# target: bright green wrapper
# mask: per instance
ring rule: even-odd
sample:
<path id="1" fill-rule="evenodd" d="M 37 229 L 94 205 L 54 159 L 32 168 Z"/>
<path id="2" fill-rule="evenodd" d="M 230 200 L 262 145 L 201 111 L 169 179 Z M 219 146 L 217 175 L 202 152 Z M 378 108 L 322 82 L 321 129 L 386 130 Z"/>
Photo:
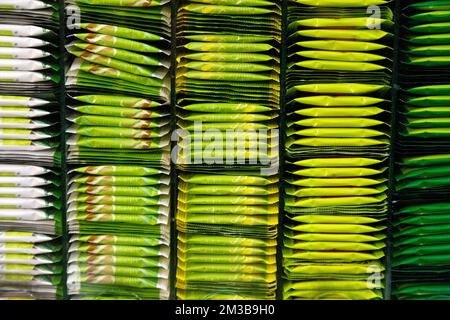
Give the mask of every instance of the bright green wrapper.
<path id="1" fill-rule="evenodd" d="M 157 217 L 148 215 L 142 215 L 142 208 L 139 213 L 127 212 L 126 213 L 124 209 L 124 214 L 110 214 L 106 213 L 98 214 L 84 214 L 82 213 L 74 215 L 69 218 L 69 222 L 72 222 L 74 220 L 90 222 L 104 223 L 113 222 L 116 224 L 131 224 L 151 226 L 158 225 L 159 221 Z M 140 208 L 139 206 L 135 208 Z M 107 210 L 104 211 L 107 212 Z"/>
<path id="2" fill-rule="evenodd" d="M 73 132 L 81 136 L 98 137 L 102 137 L 111 138 L 115 137 L 126 138 L 144 139 L 155 138 L 159 138 L 165 135 L 168 132 L 157 130 L 158 131 L 143 130 L 127 128 L 100 127 L 88 126 L 81 126 L 73 130 Z M 72 133 L 72 127 L 67 131 Z"/>
<path id="3" fill-rule="evenodd" d="M 168 1 L 160 0 L 143 1 L 141 0 L 75 0 L 76 3 L 97 6 L 108 6 L 131 7 L 148 7 L 159 6 L 167 2 Z"/>
<path id="4" fill-rule="evenodd" d="M 160 126 L 160 123 L 146 120 L 116 117 L 102 116 L 81 115 L 73 118 L 73 122 L 79 125 L 95 126 L 118 127 L 142 129 L 152 128 L 156 128 Z"/>
<path id="5" fill-rule="evenodd" d="M 183 109 L 191 111 L 202 112 L 228 113 L 241 113 L 262 112 L 266 112 L 271 110 L 271 108 L 265 106 L 253 104 L 249 104 L 241 103 L 243 104 L 221 103 L 208 104 L 191 104 L 183 107 Z"/>
<path id="6" fill-rule="evenodd" d="M 155 111 L 151 111 L 143 109 L 128 108 L 116 107 L 105 106 L 95 105 L 81 105 L 83 106 L 78 106 L 74 108 L 76 111 L 87 114 L 100 115 L 108 116 L 113 117 L 130 118 L 137 119 L 146 119 L 159 118 L 163 116 L 161 113 Z"/>
<path id="7" fill-rule="evenodd" d="M 156 246 L 162 244 L 161 240 L 153 238 L 148 237 L 136 236 L 132 236 L 100 235 L 83 235 L 77 237 L 77 240 L 84 242 L 96 244 L 111 245 L 120 245 L 143 246 Z"/>
<path id="8" fill-rule="evenodd" d="M 90 43 L 104 46 L 114 48 L 124 49 L 133 51 L 151 53 L 157 53 L 161 52 L 159 48 L 144 43 L 113 36 L 108 35 L 104 35 L 92 33 L 79 33 L 74 35 L 79 39 Z"/>
<path id="9" fill-rule="evenodd" d="M 102 77 L 117 79 L 152 87 L 163 87 L 163 81 L 159 79 L 142 76 L 137 75 L 127 72 L 123 71 L 113 68 L 91 63 L 87 61 L 82 60 L 78 62 L 76 60 L 72 66 L 75 70 L 83 71 L 84 72 Z"/>
<path id="10" fill-rule="evenodd" d="M 162 40 L 162 38 L 156 35 L 146 32 L 134 29 L 109 25 L 90 23 L 83 23 L 79 25 L 81 28 L 86 29 L 92 32 L 124 38 L 128 39 L 139 40 L 155 41 Z"/>
<path id="11" fill-rule="evenodd" d="M 140 246 L 112 245 L 103 245 L 80 243 L 72 243 L 69 251 L 74 251 L 76 250 L 84 253 L 95 254 L 107 255 L 128 256 L 140 257 L 159 256 L 163 254 L 158 247 Z"/>
<path id="12" fill-rule="evenodd" d="M 271 184 L 277 182 L 277 179 L 269 178 L 254 176 L 243 176 L 233 175 L 210 175 L 196 174 L 194 175 L 184 175 L 180 177 L 183 181 L 194 184 L 206 184 L 229 185 L 262 186 Z"/>
<path id="13" fill-rule="evenodd" d="M 82 102 L 97 105 L 102 105 L 118 107 L 131 108 L 135 108 L 144 109 L 149 108 L 156 107 L 160 106 L 160 103 L 146 99 L 140 98 L 136 98 L 125 96 L 98 95 L 86 95 L 84 96 L 76 96 L 75 99 Z"/>
<path id="14" fill-rule="evenodd" d="M 77 172 L 103 176 L 142 176 L 159 175 L 161 172 L 161 170 L 153 168 L 140 166 L 89 166 L 87 167 L 80 167 L 73 170 Z"/>
<path id="15" fill-rule="evenodd" d="M 212 52 L 192 53 L 184 55 L 184 58 L 192 60 L 210 62 L 214 61 L 227 62 L 239 62 L 243 63 L 250 62 L 264 62 L 274 60 L 270 55 L 254 53 L 236 52 L 237 53 L 231 52 L 219 52 L 214 51 Z"/>
<path id="16" fill-rule="evenodd" d="M 158 66 L 162 64 L 158 59 L 148 55 L 139 54 L 134 52 L 122 49 L 114 48 L 103 46 L 99 46 L 94 44 L 84 43 L 79 43 L 77 42 L 72 45 L 83 50 L 107 57 L 109 57 L 128 62 L 138 64 L 153 66 Z"/>
<path id="17" fill-rule="evenodd" d="M 81 274 L 76 276 L 76 278 L 69 277 L 68 281 L 78 281 L 82 283 L 94 284 L 107 285 L 113 285 L 118 286 L 142 288 L 147 289 L 154 289 L 159 288 L 158 280 L 150 278 L 135 278 L 118 276 L 108 275 L 83 275 Z"/>
<path id="18" fill-rule="evenodd" d="M 163 142 L 155 141 L 144 139 L 122 138 L 98 138 L 84 137 L 80 137 L 73 141 L 68 141 L 69 145 L 76 145 L 82 147 L 96 148 L 111 149 L 133 149 L 142 150 L 159 149 L 167 144 Z"/>
<path id="19" fill-rule="evenodd" d="M 125 205 L 148 206 L 152 206 L 159 205 L 162 200 L 158 197 L 152 197 L 154 198 L 147 197 L 125 196 L 118 196 L 100 195 L 100 196 L 84 194 L 78 194 L 74 200 L 74 201 L 86 203 L 91 204 L 96 204 L 100 205 L 104 204 L 111 205 Z"/>
<path id="20" fill-rule="evenodd" d="M 152 197 L 169 193 L 166 189 L 162 188 L 150 187 L 138 187 L 108 186 L 94 186 L 96 187 L 86 185 L 76 186 L 75 191 L 88 194 L 97 195 L 103 195 L 126 196 L 131 196 Z"/>
<path id="21" fill-rule="evenodd" d="M 186 5 L 181 8 L 187 11 L 201 14 L 220 15 L 243 15 L 243 16 L 247 15 L 251 16 L 254 15 L 267 14 L 272 13 L 272 10 L 264 8 L 239 6 L 219 5 L 210 5 L 196 4 L 195 3 Z"/>
<path id="22" fill-rule="evenodd" d="M 194 51 L 209 52 L 232 53 L 255 53 L 268 51 L 274 48 L 271 45 L 262 43 L 261 44 L 257 43 L 229 43 L 225 42 L 221 43 L 201 42 L 191 42 L 185 45 L 186 49 Z"/>
<path id="23" fill-rule="evenodd" d="M 84 60 L 97 64 L 128 72 L 128 73 L 135 74 L 140 76 L 149 77 L 153 77 L 158 70 L 154 68 L 145 67 L 115 59 L 101 55 L 92 53 L 88 51 L 84 51 L 75 49 L 69 49 L 70 53 Z"/>
<path id="24" fill-rule="evenodd" d="M 93 275 L 109 275 L 126 277 L 135 278 L 158 278 L 160 274 L 158 269 L 140 268 L 129 267 L 115 266 L 107 266 L 109 265 L 98 266 L 85 264 L 81 264 L 76 266 L 76 270 L 82 274 Z"/>
<path id="25" fill-rule="evenodd" d="M 108 186 L 137 186 L 156 185 L 161 183 L 160 177 L 147 177 L 125 176 L 99 176 L 93 175 L 91 176 L 82 176 L 74 178 L 74 182 L 91 185 Z"/>

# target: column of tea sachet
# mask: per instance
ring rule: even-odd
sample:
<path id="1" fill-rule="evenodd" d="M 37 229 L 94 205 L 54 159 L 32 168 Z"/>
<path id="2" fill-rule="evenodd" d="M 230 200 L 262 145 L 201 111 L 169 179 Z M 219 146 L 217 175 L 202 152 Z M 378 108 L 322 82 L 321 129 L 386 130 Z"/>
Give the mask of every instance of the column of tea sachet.
<path id="1" fill-rule="evenodd" d="M 279 98 L 279 58 L 281 31 L 281 9 L 278 1 L 252 0 L 240 1 L 232 0 L 216 1 L 190 0 L 181 2 L 177 17 L 178 64 L 177 69 L 177 109 L 178 127 L 189 133 L 180 141 L 180 163 L 186 166 L 190 163 L 212 162 L 217 158 L 224 162 L 242 159 L 256 161 L 265 155 L 264 148 L 271 149 L 275 147 L 271 142 L 278 137 L 276 132 L 270 130 L 278 128 Z M 216 130 L 221 131 L 224 142 L 225 133 L 235 149 L 226 148 L 225 143 L 219 143 L 215 137 Z M 276 158 L 277 154 L 268 151 L 268 157 Z M 204 152 L 208 146 L 216 149 L 211 152 Z"/>
<path id="2" fill-rule="evenodd" d="M 276 259 L 279 191 L 278 186 L 278 169 L 265 173 L 262 168 L 278 161 L 278 128 L 280 80 L 281 2 L 272 0 L 190 0 L 181 2 L 177 16 L 177 108 L 178 128 L 182 131 L 178 147 L 179 178 L 176 220 L 178 233 L 177 254 L 176 294 L 178 299 L 274 299 L 277 286 L 276 279 Z"/>
<path id="3" fill-rule="evenodd" d="M 150 6 L 134 1 L 98 1 L 76 0 L 67 2 L 79 6 L 81 14 L 81 23 L 71 25 L 68 40 L 67 51 L 74 58 L 66 75 L 66 85 L 69 95 L 67 102 L 69 127 L 67 131 L 69 150 L 68 159 L 69 163 L 91 162 L 102 163 L 157 163 L 169 161 L 166 156 L 169 148 L 170 96 L 169 60 L 170 52 L 170 8 L 169 1 L 159 2 L 152 2 Z"/>
<path id="4" fill-rule="evenodd" d="M 392 36 L 393 14 L 386 1 L 378 0 L 357 1 L 343 0 L 293 0 L 288 2 L 288 51 L 286 83 L 287 87 L 286 102 L 287 123 L 285 191 L 285 215 L 283 260 L 285 281 L 283 291 L 284 299 L 383 299 L 387 216 L 388 159 L 390 148 L 390 89 L 392 62 Z M 374 18 L 367 11 L 367 6 L 377 6 L 380 16 Z"/>
<path id="5" fill-rule="evenodd" d="M 161 168 L 134 166 L 90 166 L 73 169 L 69 183 L 68 220 L 70 239 L 68 266 L 68 293 L 72 299 L 169 299 L 169 253 L 170 239 L 169 216 L 169 171 Z"/>
<path id="6" fill-rule="evenodd" d="M 69 298 L 86 300 L 99 299 L 168 299 L 170 294 L 169 276 L 170 234 L 169 216 L 170 190 L 170 59 L 171 9 L 170 1 L 94 0 L 74 0 L 65 3 L 78 6 L 81 20 L 68 28 L 71 33 L 68 38 L 67 50 L 73 59 L 66 77 L 68 114 L 68 161 L 70 165 L 67 219 L 70 237 L 67 286 Z M 68 13 L 76 10 L 68 6 Z"/>
<path id="7" fill-rule="evenodd" d="M 393 271 L 393 297 L 397 299 L 448 299 L 450 286 L 450 239 L 448 232 L 450 226 L 449 203 L 450 185 L 450 37 L 450 1 L 409 1 L 402 4 L 402 16 L 400 68 L 400 84 L 398 118 L 398 126 L 399 130 L 397 164 L 394 226 Z"/>
<path id="8" fill-rule="evenodd" d="M 274 299 L 276 287 L 276 263 L 278 211 L 278 177 L 251 175 L 243 173 L 225 171 L 218 174 L 196 173 L 182 173 L 179 178 L 178 204 L 176 217 L 178 234 L 177 251 L 177 274 L 176 285 L 178 298 L 191 300 L 216 299 Z"/>
<path id="9" fill-rule="evenodd" d="M 59 107 L 58 44 L 59 23 L 57 1 L 39 1 L 7 0 L 0 3 L 0 300 L 17 299 L 57 299 L 62 297 L 61 282 L 62 267 L 61 240 L 60 184 L 59 155 Z"/>

